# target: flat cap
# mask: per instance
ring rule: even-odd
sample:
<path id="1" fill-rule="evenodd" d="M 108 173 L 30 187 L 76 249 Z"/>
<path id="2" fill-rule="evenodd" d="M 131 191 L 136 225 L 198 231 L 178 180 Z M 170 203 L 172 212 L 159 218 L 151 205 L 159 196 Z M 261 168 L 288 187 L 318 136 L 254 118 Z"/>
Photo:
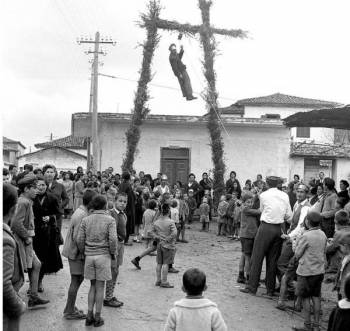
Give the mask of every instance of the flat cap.
<path id="1" fill-rule="evenodd" d="M 272 183 L 276 184 L 283 183 L 283 179 L 281 177 L 275 176 L 268 176 L 266 179 L 266 180 L 268 183 Z"/>
<path id="2" fill-rule="evenodd" d="M 27 185 L 32 184 L 37 181 L 37 177 L 33 174 L 26 174 L 23 178 L 19 180 L 17 184 L 20 185 Z"/>

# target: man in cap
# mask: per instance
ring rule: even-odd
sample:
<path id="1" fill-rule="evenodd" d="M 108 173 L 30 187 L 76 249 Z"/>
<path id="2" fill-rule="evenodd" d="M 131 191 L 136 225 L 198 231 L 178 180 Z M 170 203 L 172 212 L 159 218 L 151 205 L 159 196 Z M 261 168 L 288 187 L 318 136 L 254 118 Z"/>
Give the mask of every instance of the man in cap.
<path id="1" fill-rule="evenodd" d="M 33 247 L 33 237 L 35 236 L 34 217 L 32 206 L 37 193 L 36 183 L 38 178 L 33 174 L 27 174 L 17 182 L 20 194 L 17 205 L 16 211 L 11 223 L 11 229 L 19 244 L 19 249 L 23 264 L 24 270 L 28 272 L 30 284 L 30 288 L 28 292 L 29 296 L 28 307 L 30 308 L 49 303 L 49 300 L 43 300 L 38 295 L 39 272 L 40 274 L 41 263 L 35 253 Z"/>
<path id="2" fill-rule="evenodd" d="M 155 192 L 158 191 L 161 195 L 161 196 L 165 193 L 170 193 L 170 190 L 168 185 L 167 184 L 168 179 L 166 175 L 164 173 L 161 177 L 161 179 L 160 184 L 155 187 L 153 191 Z"/>
<path id="3" fill-rule="evenodd" d="M 271 176 L 267 178 L 268 190 L 260 194 L 261 223 L 255 238 L 251 261 L 251 268 L 249 282 L 245 288 L 240 290 L 241 292 L 248 293 L 255 295 L 259 284 L 262 266 L 264 258 L 266 257 L 266 281 L 267 295 L 272 296 L 275 290 L 276 275 L 277 269 L 277 262 L 280 252 L 282 244 L 282 226 L 285 220 L 289 219 L 292 213 L 287 194 L 277 189 L 278 184 L 283 180 L 275 176 Z"/>
<path id="4" fill-rule="evenodd" d="M 185 97 L 187 101 L 193 100 L 198 98 L 193 96 L 193 95 L 191 83 L 189 76 L 187 72 L 186 67 L 181 60 L 184 53 L 184 49 L 181 45 L 180 51 L 181 52 L 177 53 L 176 46 L 175 44 L 171 44 L 169 47 L 170 54 L 169 56 L 169 60 L 173 71 L 175 75 L 178 79 L 182 92 L 184 98 Z"/>
<path id="5" fill-rule="evenodd" d="M 295 247 L 296 240 L 300 237 L 303 231 L 303 224 L 307 214 L 311 206 L 307 199 L 308 187 L 304 184 L 298 184 L 296 192 L 297 201 L 294 206 L 292 216 L 287 221 L 290 225 L 290 227 L 287 234 L 282 234 L 282 239 L 284 239 L 282 251 L 277 263 L 278 275 L 281 283 L 280 296 L 277 307 L 278 309 L 285 310 L 286 306 L 284 302 L 286 299 L 287 289 L 287 285 L 296 278 L 296 270 L 297 264 L 295 263 L 293 247 Z"/>

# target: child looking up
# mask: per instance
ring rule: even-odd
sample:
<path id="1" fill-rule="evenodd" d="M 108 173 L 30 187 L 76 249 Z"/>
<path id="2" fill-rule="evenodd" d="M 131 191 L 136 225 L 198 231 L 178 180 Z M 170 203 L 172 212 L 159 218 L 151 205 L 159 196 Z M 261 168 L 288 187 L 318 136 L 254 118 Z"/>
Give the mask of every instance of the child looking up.
<path id="1" fill-rule="evenodd" d="M 320 213 L 313 211 L 309 211 L 307 215 L 306 220 L 309 229 L 300 237 L 296 245 L 295 256 L 298 261 L 296 295 L 302 298 L 304 321 L 304 325 L 301 329 L 296 327 L 292 329 L 298 331 L 305 330 L 312 330 L 319 331 L 320 327 L 319 323 L 321 303 L 321 289 L 325 271 L 325 253 L 327 238 L 324 232 L 320 229 L 320 225 L 322 218 Z M 314 317 L 314 323 L 311 322 L 311 307 L 310 303 L 311 299 L 313 303 Z"/>
<path id="2" fill-rule="evenodd" d="M 186 330 L 197 331 L 227 331 L 227 327 L 217 306 L 215 303 L 203 297 L 203 292 L 207 289 L 206 282 L 206 276 L 204 272 L 196 268 L 191 268 L 186 271 L 183 276 L 183 283 L 182 290 L 188 295 L 184 298 L 174 303 L 174 307 L 169 312 L 164 331 Z"/>
<path id="3" fill-rule="evenodd" d="M 220 202 L 218 206 L 218 227 L 218 231 L 217 235 L 219 236 L 225 232 L 223 228 L 225 228 L 225 226 L 227 222 L 226 213 L 228 205 L 228 203 L 226 200 L 226 196 L 224 195 L 222 195 L 220 199 Z"/>
<path id="4" fill-rule="evenodd" d="M 333 309 L 330 315 L 328 325 L 328 331 L 345 331 L 349 330 L 350 322 L 350 275 L 346 277 L 345 282 L 344 290 L 345 294 L 345 298 L 339 301 L 337 307 Z"/>
<path id="5" fill-rule="evenodd" d="M 199 208 L 200 216 L 200 221 L 202 224 L 202 231 L 209 231 L 209 217 L 210 207 L 209 207 L 207 198 L 204 197 L 202 203 Z"/>
<path id="6" fill-rule="evenodd" d="M 154 223 L 150 232 L 151 236 L 158 241 L 157 250 L 157 265 L 156 269 L 157 279 L 155 285 L 165 288 L 173 288 L 174 286 L 169 284 L 167 278 L 169 267 L 169 263 L 171 266 L 174 262 L 174 260 L 176 249 L 175 245 L 176 243 L 176 237 L 177 233 L 176 228 L 174 221 L 169 218 L 170 214 L 170 208 L 169 204 L 165 203 L 161 207 L 161 212 L 159 217 Z"/>

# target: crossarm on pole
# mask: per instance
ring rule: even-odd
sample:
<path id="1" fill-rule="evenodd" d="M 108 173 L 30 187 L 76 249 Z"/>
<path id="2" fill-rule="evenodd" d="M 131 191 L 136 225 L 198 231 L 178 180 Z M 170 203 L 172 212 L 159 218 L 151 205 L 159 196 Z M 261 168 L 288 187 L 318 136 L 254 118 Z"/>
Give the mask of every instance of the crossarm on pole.
<path id="1" fill-rule="evenodd" d="M 175 21 L 171 21 L 162 19 L 158 19 L 154 21 L 144 16 L 143 15 L 140 25 L 141 27 L 146 28 L 150 25 L 156 24 L 157 28 L 170 31 L 174 31 L 181 32 L 192 37 L 196 34 L 200 32 L 202 25 L 192 25 L 188 23 L 182 24 Z M 212 33 L 235 38 L 247 38 L 248 35 L 247 32 L 240 29 L 223 29 L 211 27 Z"/>

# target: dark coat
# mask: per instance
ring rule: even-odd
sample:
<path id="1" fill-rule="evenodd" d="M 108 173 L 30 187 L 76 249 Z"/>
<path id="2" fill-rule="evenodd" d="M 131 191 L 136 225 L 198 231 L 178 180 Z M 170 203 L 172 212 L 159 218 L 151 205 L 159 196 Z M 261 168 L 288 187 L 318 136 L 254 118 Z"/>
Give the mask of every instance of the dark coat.
<path id="1" fill-rule="evenodd" d="M 170 53 L 169 57 L 169 61 L 171 65 L 172 69 L 174 73 L 177 77 L 182 74 L 183 71 L 186 70 L 186 67 L 181 60 L 184 53 L 184 51 L 182 48 L 179 53 L 173 54 L 175 53 Z"/>
<path id="2" fill-rule="evenodd" d="M 143 205 L 143 201 L 142 196 L 138 195 L 135 200 L 135 225 L 140 225 L 142 224 L 143 212 L 144 212 Z"/>
<path id="3" fill-rule="evenodd" d="M 62 260 L 59 249 L 59 243 L 60 233 L 56 221 L 56 216 L 59 212 L 59 204 L 55 195 L 46 192 L 45 194 L 41 196 L 37 195 L 34 201 L 33 206 L 35 229 L 35 236 L 33 240 L 33 245 L 35 252 L 42 264 L 41 269 L 44 274 L 56 273 L 58 271 L 63 268 Z M 48 223 L 44 223 L 42 219 L 45 215 L 50 217 Z"/>
<path id="4" fill-rule="evenodd" d="M 59 205 L 58 214 L 56 215 L 63 215 L 64 213 L 64 208 L 69 202 L 69 197 L 68 197 L 64 186 L 63 185 L 63 184 L 56 182 L 58 181 L 53 181 L 53 182 L 50 188 L 49 189 L 49 185 L 47 188 L 47 192 L 52 194 L 55 195 L 58 201 Z"/>
<path id="5" fill-rule="evenodd" d="M 131 184 L 128 182 L 124 182 L 120 184 L 119 188 L 119 192 L 123 192 L 127 194 L 128 198 L 127 203 L 125 210 L 125 213 L 127 217 L 127 226 L 126 224 L 127 229 L 127 233 L 130 234 L 134 233 L 135 219 L 135 197 Z"/>
<path id="6" fill-rule="evenodd" d="M 196 200 L 197 204 L 197 208 L 199 206 L 201 202 L 200 199 L 200 187 L 197 181 L 194 181 L 190 187 L 188 183 L 184 186 L 184 192 L 188 194 L 189 189 L 192 189 L 194 194 L 193 195 L 193 196 Z"/>
<path id="7" fill-rule="evenodd" d="M 236 191 L 237 193 L 237 198 L 240 199 L 241 195 L 242 192 L 240 183 L 237 179 L 233 180 L 231 178 L 226 181 L 226 193 L 228 194 L 232 194 L 235 190 L 233 185 L 235 184 L 233 183 L 237 183 L 238 186 Z"/>
<path id="8" fill-rule="evenodd" d="M 18 318 L 23 312 L 23 302 L 18 293 L 19 289 L 24 285 L 24 272 L 17 242 L 14 237 L 8 225 L 3 223 L 3 307 L 4 319 L 7 318 L 13 319 Z"/>

